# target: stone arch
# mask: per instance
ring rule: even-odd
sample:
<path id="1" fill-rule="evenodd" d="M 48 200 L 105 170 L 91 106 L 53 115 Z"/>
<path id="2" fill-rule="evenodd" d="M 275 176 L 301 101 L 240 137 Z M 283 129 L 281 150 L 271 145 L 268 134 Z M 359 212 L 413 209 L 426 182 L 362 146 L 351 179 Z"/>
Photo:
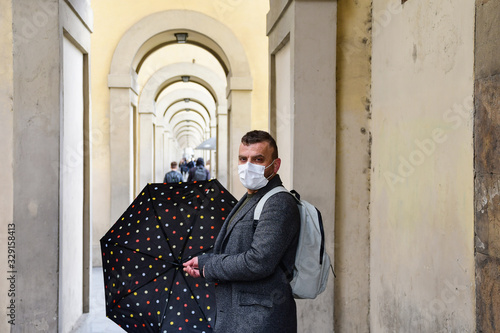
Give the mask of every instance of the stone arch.
<path id="1" fill-rule="evenodd" d="M 135 71 L 141 62 L 151 51 L 161 46 L 176 42 L 175 32 L 188 32 L 187 42 L 204 47 L 218 58 L 223 68 L 227 68 L 227 75 L 232 77 L 251 78 L 248 60 L 242 44 L 230 29 L 215 19 L 199 12 L 184 10 L 170 10 L 152 14 L 140 20 L 125 33 L 116 48 L 112 60 L 110 74 L 128 74 L 131 68 Z"/>
<path id="2" fill-rule="evenodd" d="M 191 63 L 178 63 L 165 66 L 154 73 L 146 83 L 140 93 L 138 106 L 139 122 L 141 126 L 139 141 L 140 144 L 138 170 L 139 178 L 139 187 L 153 181 L 161 181 L 163 171 L 166 169 L 164 163 L 154 163 L 154 160 L 160 161 L 164 161 L 163 153 L 163 149 L 158 149 L 156 152 L 149 148 L 152 141 L 158 139 L 153 136 L 157 136 L 164 135 L 159 130 L 153 130 L 153 124 L 147 127 L 147 119 L 152 119 L 153 123 L 159 124 L 164 122 L 159 119 L 162 115 L 162 110 L 157 111 L 157 99 L 161 92 L 171 84 L 182 81 L 181 77 L 186 75 L 190 77 L 190 81 L 199 84 L 212 94 L 216 104 L 217 110 L 227 110 L 227 103 L 225 97 L 226 84 L 220 81 L 220 77 L 207 67 Z M 227 154 L 227 146 L 221 146 L 217 151 Z M 228 124 L 219 124 L 219 128 L 225 128 Z M 210 118 L 216 119 L 217 114 L 210 114 Z M 165 129 L 165 127 L 155 127 L 158 129 Z M 160 141 L 155 141 L 160 143 L 158 147 L 162 146 Z M 215 135 L 215 133 L 210 133 L 207 135 Z M 210 131 L 210 122 L 208 125 Z"/>
<path id="3" fill-rule="evenodd" d="M 157 98 L 161 91 L 171 84 L 180 81 L 182 76 L 186 75 L 190 77 L 190 81 L 200 84 L 210 92 L 214 98 L 217 107 L 227 107 L 225 96 L 226 85 L 222 84 L 216 74 L 209 69 L 200 65 L 189 63 L 179 63 L 166 66 L 155 72 L 147 82 L 141 92 L 138 106 L 141 113 L 152 113 L 156 115 L 156 106 Z M 210 114 L 211 118 L 216 118 L 216 114 Z"/>
<path id="4" fill-rule="evenodd" d="M 178 121 L 172 130 L 175 135 L 179 135 L 188 131 L 186 128 L 188 125 L 187 126 L 187 121 L 191 121 L 193 123 L 190 125 L 193 129 L 190 131 L 196 133 L 198 137 L 198 139 L 202 139 L 204 138 L 204 134 L 202 126 L 198 123 L 189 118 L 186 118 L 186 119 Z"/>
<path id="5" fill-rule="evenodd" d="M 201 92 L 192 89 L 186 90 L 182 89 L 171 93 L 158 100 L 156 105 L 157 113 L 163 111 L 163 118 L 168 117 L 167 113 L 171 106 L 178 102 L 184 100 L 185 96 L 190 96 L 190 101 L 196 103 L 197 103 L 205 108 L 207 113 L 210 115 L 211 122 L 211 126 L 215 126 L 215 102 L 209 97 Z"/>
<path id="6" fill-rule="evenodd" d="M 189 32 L 188 42 L 201 46 L 210 51 L 221 63 L 226 72 L 227 87 L 226 94 L 227 106 L 221 107 L 220 102 L 216 110 L 218 147 L 217 164 L 226 168 L 219 168 L 217 176 L 220 182 L 230 189 L 232 181 L 228 171 L 236 168 L 236 164 L 231 157 L 232 152 L 237 150 L 241 133 L 250 129 L 251 116 L 251 93 L 253 86 L 249 63 L 242 44 L 230 29 L 215 19 L 199 12 L 187 10 L 170 10 L 152 14 L 143 18 L 135 24 L 123 35 L 116 48 L 112 58 L 108 80 L 108 86 L 110 90 L 110 140 L 111 162 L 111 220 L 118 218 L 134 196 L 133 151 L 134 139 L 130 129 L 133 125 L 134 115 L 137 109 L 138 90 L 137 77 L 137 70 L 142 60 L 155 49 L 174 41 L 174 32 Z M 238 125 L 233 126 L 228 118 L 228 106 L 232 111 L 232 119 L 238 119 Z M 228 123 L 233 128 L 228 132 Z M 230 137 L 229 133 L 235 136 Z"/>
<path id="7" fill-rule="evenodd" d="M 164 124 L 165 134 L 172 142 L 169 144 L 177 145 L 182 148 L 183 144 L 178 135 L 174 136 L 172 133 L 172 127 L 168 125 L 172 117 L 175 113 L 180 112 L 183 107 L 187 107 L 195 112 L 199 112 L 209 122 L 204 125 L 210 132 L 205 134 L 210 137 L 216 136 L 216 105 L 212 95 L 207 91 L 201 91 L 197 89 L 190 88 L 186 89 L 178 89 L 161 96 L 156 105 L 156 112 L 160 123 Z M 212 161 L 212 170 L 216 170 L 215 152 L 211 151 L 206 151 L 202 153 L 206 159 Z M 174 157 L 168 150 L 165 156 L 165 160 L 164 165 L 167 166 Z M 184 98 L 187 96 L 191 97 L 189 103 L 184 102 Z M 207 137 L 203 139 L 209 139 Z"/>
<path id="8" fill-rule="evenodd" d="M 175 119 L 173 118 L 181 114 L 187 113 L 186 108 L 180 105 L 172 105 L 165 114 L 164 123 L 165 124 L 172 126 L 173 125 L 169 123 Z M 201 105 L 196 104 L 191 107 L 189 112 L 196 114 L 200 117 L 201 123 L 205 128 L 210 129 L 210 119 L 206 111 Z M 206 139 L 208 138 L 203 138 Z"/>

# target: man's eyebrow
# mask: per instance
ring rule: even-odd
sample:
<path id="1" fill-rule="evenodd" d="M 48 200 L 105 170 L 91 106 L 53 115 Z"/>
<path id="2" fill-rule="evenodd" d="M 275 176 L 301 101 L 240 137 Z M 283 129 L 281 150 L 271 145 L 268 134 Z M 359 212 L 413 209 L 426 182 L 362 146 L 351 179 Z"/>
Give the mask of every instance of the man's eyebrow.
<path id="1" fill-rule="evenodd" d="M 261 154 L 257 154 L 259 155 L 254 155 L 250 156 L 251 159 L 260 158 L 265 158 L 265 156 Z M 247 156 L 243 155 L 239 155 L 239 158 L 247 158 Z"/>

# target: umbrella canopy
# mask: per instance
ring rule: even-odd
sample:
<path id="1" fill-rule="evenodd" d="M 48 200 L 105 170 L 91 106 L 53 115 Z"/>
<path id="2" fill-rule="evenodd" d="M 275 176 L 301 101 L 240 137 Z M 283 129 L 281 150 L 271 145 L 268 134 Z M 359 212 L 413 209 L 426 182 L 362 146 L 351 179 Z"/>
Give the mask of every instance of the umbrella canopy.
<path id="1" fill-rule="evenodd" d="M 212 137 L 204 141 L 195 148 L 195 149 L 202 150 L 216 150 L 216 137 Z"/>
<path id="2" fill-rule="evenodd" d="M 236 203 L 236 199 L 216 180 L 170 184 L 148 184 L 113 226 L 100 240 L 102 252 L 106 305 L 106 315 L 128 332 L 212 332 L 212 325 L 215 318 L 215 300 L 213 296 L 213 286 L 207 284 L 203 278 L 193 279 L 183 272 L 182 263 L 193 257 L 210 252 L 224 220 Z"/>

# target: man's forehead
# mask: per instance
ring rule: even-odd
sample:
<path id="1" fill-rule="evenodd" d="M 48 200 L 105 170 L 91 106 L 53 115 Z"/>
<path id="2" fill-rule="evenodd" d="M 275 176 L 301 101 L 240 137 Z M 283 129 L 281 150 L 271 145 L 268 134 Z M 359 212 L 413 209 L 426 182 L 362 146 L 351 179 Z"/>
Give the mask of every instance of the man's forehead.
<path id="1" fill-rule="evenodd" d="M 243 153 L 249 153 L 252 155 L 267 155 L 273 152 L 268 142 L 264 141 L 260 142 L 247 145 L 246 145 L 242 143 L 241 142 L 239 150 L 240 154 Z"/>

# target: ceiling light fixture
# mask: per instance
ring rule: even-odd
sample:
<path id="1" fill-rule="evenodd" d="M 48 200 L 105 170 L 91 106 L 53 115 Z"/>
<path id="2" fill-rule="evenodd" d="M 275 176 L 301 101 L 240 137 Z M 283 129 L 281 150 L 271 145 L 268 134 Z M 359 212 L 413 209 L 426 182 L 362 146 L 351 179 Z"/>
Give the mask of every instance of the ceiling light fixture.
<path id="1" fill-rule="evenodd" d="M 188 35 L 187 33 L 176 33 L 174 34 L 175 36 L 178 44 L 179 43 L 186 43 Z"/>

